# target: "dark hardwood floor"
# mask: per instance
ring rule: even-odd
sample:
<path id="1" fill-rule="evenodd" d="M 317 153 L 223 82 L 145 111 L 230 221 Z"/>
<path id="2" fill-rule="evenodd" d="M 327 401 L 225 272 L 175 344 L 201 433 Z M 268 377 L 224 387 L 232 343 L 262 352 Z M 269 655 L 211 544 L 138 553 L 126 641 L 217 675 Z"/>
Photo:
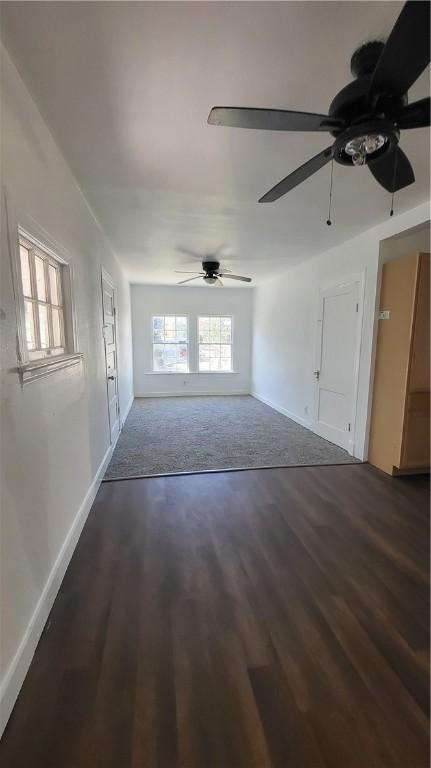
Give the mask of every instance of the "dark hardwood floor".
<path id="1" fill-rule="evenodd" d="M 280 469 L 149 479 L 103 484 L 79 542 L 0 747 L 0 763 L 5 768 L 428 768 L 429 480 L 426 476 L 392 479 L 365 465 Z"/>

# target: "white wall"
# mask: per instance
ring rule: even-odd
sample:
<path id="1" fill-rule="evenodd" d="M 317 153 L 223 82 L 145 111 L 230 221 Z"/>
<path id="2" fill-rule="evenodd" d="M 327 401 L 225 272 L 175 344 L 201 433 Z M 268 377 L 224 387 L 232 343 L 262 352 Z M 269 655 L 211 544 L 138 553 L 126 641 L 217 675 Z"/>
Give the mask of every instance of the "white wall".
<path id="1" fill-rule="evenodd" d="M 250 392 L 252 320 L 252 288 L 242 288 L 194 287 L 131 285 L 134 370 L 134 384 L 136 396 L 188 394 L 243 394 Z M 226 373 L 152 374 L 151 321 L 152 315 L 184 314 L 189 316 L 189 362 L 192 372 L 197 370 L 196 342 L 197 338 L 197 316 L 206 314 L 233 315 L 233 361 L 234 373 Z"/>
<path id="2" fill-rule="evenodd" d="M 97 489 L 97 475 L 109 448 L 109 438 L 102 326 L 100 274 L 102 263 L 115 280 L 117 301 L 120 405 L 124 417 L 132 397 L 132 360 L 130 336 L 130 291 L 123 272 L 9 56 L 2 50 L 2 143 L 1 152 L 2 182 L 6 191 L 10 237 L 16 238 L 18 222 L 43 230 L 71 255 L 74 297 L 76 306 L 78 351 L 84 353 L 83 362 L 21 387 L 15 368 L 17 364 L 16 342 L 17 330 L 4 199 L 2 194 L 1 273 L 1 436 L 2 440 L 1 483 L 1 644 L 0 665 L 2 726 L 7 719 L 63 573 Z"/>
<path id="3" fill-rule="evenodd" d="M 430 226 L 428 221 L 426 224 L 412 228 L 381 241 L 380 246 L 380 260 L 382 264 L 389 260 L 413 253 L 418 252 L 430 252 L 431 248 L 430 237 Z"/>
<path id="4" fill-rule="evenodd" d="M 376 327 L 376 301 L 380 267 L 379 252 L 380 241 L 429 220 L 429 204 L 424 204 L 394 218 L 333 249 L 286 271 L 282 280 L 278 277 L 255 289 L 252 389 L 254 394 L 306 426 L 312 426 L 315 378 L 313 378 L 319 289 L 341 281 L 353 274 L 363 273 L 365 287 L 364 294 L 363 315 L 354 452 L 358 458 L 366 458 L 373 356 Z M 423 243 L 422 233 L 416 247 L 421 248 Z M 410 249 L 413 244 L 411 238 L 407 243 Z"/>

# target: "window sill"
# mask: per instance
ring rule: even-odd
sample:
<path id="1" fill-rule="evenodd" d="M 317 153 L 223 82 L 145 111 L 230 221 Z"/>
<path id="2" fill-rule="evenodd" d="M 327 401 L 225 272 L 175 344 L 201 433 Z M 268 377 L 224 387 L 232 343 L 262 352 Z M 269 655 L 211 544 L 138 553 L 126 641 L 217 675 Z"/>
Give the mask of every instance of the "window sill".
<path id="1" fill-rule="evenodd" d="M 22 383 L 25 384 L 53 373 L 60 370 L 79 364 L 83 357 L 83 353 L 73 353 L 51 358 L 45 358 L 35 361 L 30 361 L 18 366 L 16 370 L 20 375 Z"/>
<path id="2" fill-rule="evenodd" d="M 166 375 L 171 376 L 175 375 L 179 376 L 200 375 L 230 375 L 239 373 L 234 371 L 190 371 L 186 372 L 166 371 L 149 371 L 144 373 L 144 375 Z"/>

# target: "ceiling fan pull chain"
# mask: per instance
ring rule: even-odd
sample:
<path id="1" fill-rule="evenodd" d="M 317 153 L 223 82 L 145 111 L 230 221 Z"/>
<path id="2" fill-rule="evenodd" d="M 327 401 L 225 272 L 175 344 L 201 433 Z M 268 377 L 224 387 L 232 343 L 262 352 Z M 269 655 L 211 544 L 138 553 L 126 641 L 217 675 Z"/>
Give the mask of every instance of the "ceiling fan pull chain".
<path id="1" fill-rule="evenodd" d="M 396 183 L 396 176 L 397 168 L 398 154 L 399 153 L 395 152 L 394 163 L 393 181 L 392 190 L 391 203 L 390 216 L 391 218 L 394 214 L 394 199 Z"/>
<path id="2" fill-rule="evenodd" d="M 333 185 L 333 171 L 334 161 L 332 158 L 331 165 L 330 187 L 329 196 L 328 218 L 326 222 L 329 227 L 332 223 L 331 218 L 332 193 Z"/>

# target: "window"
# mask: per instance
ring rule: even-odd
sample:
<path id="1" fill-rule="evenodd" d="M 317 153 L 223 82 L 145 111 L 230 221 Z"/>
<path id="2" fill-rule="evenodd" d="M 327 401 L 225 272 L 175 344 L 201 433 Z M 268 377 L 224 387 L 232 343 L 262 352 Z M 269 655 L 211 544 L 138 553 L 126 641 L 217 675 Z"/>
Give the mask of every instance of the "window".
<path id="1" fill-rule="evenodd" d="M 199 372 L 225 371 L 232 372 L 232 317 L 220 317 L 211 316 L 207 317 L 199 317 L 198 322 L 198 333 L 199 347 L 198 351 L 199 359 Z"/>
<path id="2" fill-rule="evenodd" d="M 60 245 L 54 244 L 55 250 L 46 244 L 46 234 L 41 230 L 43 242 L 17 225 L 17 237 L 13 250 L 13 276 L 17 306 L 18 340 L 18 365 L 16 370 L 24 384 L 53 373 L 63 368 L 79 364 L 82 359 L 82 354 L 76 351 L 75 329 L 72 292 L 72 275 L 67 255 Z M 59 248 L 61 255 L 56 255 Z"/>
<path id="3" fill-rule="evenodd" d="M 36 360 L 53 356 L 64 355 L 66 350 L 65 331 L 65 320 L 62 285 L 62 277 L 63 263 L 52 254 L 26 237 L 20 234 L 19 248 L 22 294 L 24 310 L 25 339 L 28 360 Z"/>
<path id="4" fill-rule="evenodd" d="M 165 316 L 153 316 L 152 321 L 153 372 L 177 372 L 184 373 L 188 372 L 188 318 L 184 316 L 163 315 Z"/>

